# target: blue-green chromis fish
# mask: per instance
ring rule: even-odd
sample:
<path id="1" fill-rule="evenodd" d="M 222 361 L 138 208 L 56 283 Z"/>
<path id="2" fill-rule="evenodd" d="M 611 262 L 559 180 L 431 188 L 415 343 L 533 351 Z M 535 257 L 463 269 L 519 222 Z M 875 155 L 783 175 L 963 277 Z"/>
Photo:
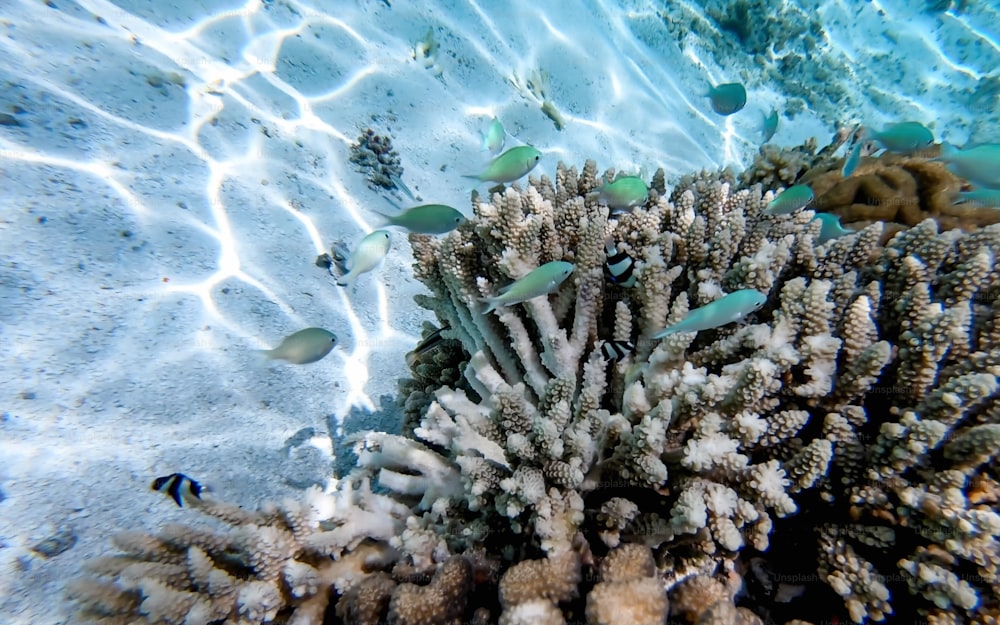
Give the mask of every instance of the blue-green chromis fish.
<path id="1" fill-rule="evenodd" d="M 604 184 L 594 191 L 598 196 L 598 202 L 605 204 L 614 212 L 626 211 L 637 206 L 643 205 L 649 197 L 648 186 L 639 176 L 621 176 L 612 182 Z"/>
<path id="2" fill-rule="evenodd" d="M 499 307 L 506 306 L 522 302 L 551 293 L 557 289 L 573 272 L 575 268 L 574 264 L 562 261 L 552 261 L 542 265 L 511 284 L 500 289 L 497 296 L 484 300 L 488 305 L 484 312 L 488 313 Z"/>
<path id="3" fill-rule="evenodd" d="M 502 124 L 497 117 L 493 117 L 492 121 L 486 132 L 482 133 L 483 145 L 482 149 L 488 151 L 493 154 L 499 154 L 503 149 L 505 142 L 505 130 Z"/>
<path id="4" fill-rule="evenodd" d="M 853 147 L 846 158 L 841 173 L 843 178 L 847 178 L 851 176 L 857 168 L 860 163 L 862 148 L 864 141 L 858 140 Z"/>
<path id="5" fill-rule="evenodd" d="M 970 203 L 989 208 L 1000 209 L 1000 190 L 994 189 L 977 189 L 970 191 L 961 191 L 956 194 L 955 203 Z"/>
<path id="6" fill-rule="evenodd" d="M 508 183 L 519 179 L 531 171 L 537 164 L 541 156 L 541 152 L 532 146 L 518 146 L 508 150 L 496 158 L 490 163 L 485 171 L 477 175 L 465 175 L 464 177 L 476 179 L 480 181 L 488 181 L 500 183 Z"/>
<path id="7" fill-rule="evenodd" d="M 372 270 L 381 262 L 388 252 L 390 240 L 390 233 L 384 230 L 376 230 L 363 238 L 349 258 L 348 266 L 349 272 L 336 281 L 339 286 L 349 286 L 361 274 Z"/>
<path id="8" fill-rule="evenodd" d="M 891 125 L 882 131 L 870 134 L 867 138 L 878 142 L 886 149 L 892 152 L 907 153 L 922 149 L 932 144 L 934 140 L 933 133 L 919 122 L 902 122 Z"/>
<path id="9" fill-rule="evenodd" d="M 942 147 L 942 154 L 936 160 L 947 163 L 950 171 L 955 174 L 966 179 L 976 185 L 994 189 L 1000 189 L 1000 144 L 985 144 L 963 150 L 959 150 L 946 142 Z"/>
<path id="10" fill-rule="evenodd" d="M 386 225 L 402 227 L 413 233 L 428 234 L 444 234 L 456 228 L 467 220 L 461 212 L 454 208 L 446 205 L 428 204 L 413 207 L 398 215 L 393 216 L 379 213 L 388 220 Z"/>
<path id="11" fill-rule="evenodd" d="M 832 239 L 854 232 L 850 229 L 846 229 L 841 225 L 839 216 L 829 213 L 819 213 L 814 217 L 814 221 L 820 221 L 821 227 L 817 243 L 822 244 Z"/>
<path id="12" fill-rule="evenodd" d="M 314 327 L 298 331 L 284 338 L 277 348 L 269 350 L 260 350 L 261 354 L 270 359 L 284 360 L 294 364 L 307 364 L 315 362 L 323 358 L 333 349 L 337 342 L 337 338 L 333 333 L 321 328 Z"/>
<path id="13" fill-rule="evenodd" d="M 681 332 L 696 332 L 717 327 L 741 320 L 746 316 L 760 308 L 766 301 L 767 297 L 759 291 L 751 289 L 745 289 L 736 291 L 706 305 L 691 311 L 682 321 L 655 334 L 653 338 L 658 339 Z"/>
<path id="14" fill-rule="evenodd" d="M 774 109 L 772 109 L 769 115 L 764 117 L 762 128 L 763 143 L 768 143 L 777 131 L 779 121 L 778 112 Z"/>
<path id="15" fill-rule="evenodd" d="M 745 106 L 747 99 L 747 94 L 743 85 L 739 83 L 725 83 L 712 87 L 706 95 L 710 98 L 712 109 L 718 114 L 726 116 L 737 112 Z"/>
<path id="16" fill-rule="evenodd" d="M 781 215 L 790 214 L 807 205 L 812 201 L 814 197 L 813 192 L 809 186 L 805 185 L 795 185 L 788 188 L 769 202 L 764 211 L 764 214 L 771 215 Z"/>

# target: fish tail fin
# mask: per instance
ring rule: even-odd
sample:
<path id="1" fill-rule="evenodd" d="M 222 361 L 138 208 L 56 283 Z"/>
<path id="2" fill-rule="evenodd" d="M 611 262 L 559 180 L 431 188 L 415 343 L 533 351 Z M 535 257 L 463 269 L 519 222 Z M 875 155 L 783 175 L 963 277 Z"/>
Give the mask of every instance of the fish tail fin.
<path id="1" fill-rule="evenodd" d="M 961 151 L 949 142 L 941 142 L 941 155 L 930 160 L 937 161 L 947 162 Z"/>
<path id="2" fill-rule="evenodd" d="M 342 287 L 349 287 L 353 282 L 356 276 L 351 272 L 349 272 L 337 279 L 336 284 Z"/>
<path id="3" fill-rule="evenodd" d="M 253 361 L 256 366 L 268 366 L 275 358 L 274 350 L 268 349 L 257 349 L 253 351 Z"/>
<path id="4" fill-rule="evenodd" d="M 373 212 L 383 219 L 383 222 L 377 225 L 376 229 L 384 228 L 390 226 L 396 225 L 394 216 L 392 216 L 373 209 L 372 212 Z"/>
<path id="5" fill-rule="evenodd" d="M 653 335 L 652 339 L 656 340 L 664 338 L 670 336 L 679 332 L 679 330 L 674 327 L 669 327 Z"/>
<path id="6" fill-rule="evenodd" d="M 479 301 L 486 304 L 486 308 L 483 310 L 482 314 L 486 315 L 495 310 L 499 302 L 497 297 L 487 297 L 485 298 L 481 298 Z"/>

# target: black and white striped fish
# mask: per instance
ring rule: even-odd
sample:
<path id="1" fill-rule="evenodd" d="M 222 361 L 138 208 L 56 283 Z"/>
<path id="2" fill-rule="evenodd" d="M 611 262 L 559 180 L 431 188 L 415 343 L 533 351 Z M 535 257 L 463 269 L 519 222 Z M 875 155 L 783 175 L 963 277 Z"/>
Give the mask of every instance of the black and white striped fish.
<path id="1" fill-rule="evenodd" d="M 605 246 L 606 256 L 605 270 L 609 280 L 613 283 L 626 288 L 634 287 L 637 277 L 634 273 L 634 260 L 630 255 L 623 251 L 619 251 L 613 240 L 608 239 Z"/>
<path id="2" fill-rule="evenodd" d="M 635 348 L 634 344 L 630 341 L 614 340 L 606 341 L 602 344 L 601 351 L 605 359 L 614 362 L 619 362 L 633 352 Z"/>
<path id="3" fill-rule="evenodd" d="M 437 329 L 420 342 L 414 350 L 405 355 L 407 366 L 412 367 L 426 354 L 438 347 L 443 341 L 442 333 L 446 330 L 450 329 L 450 325 L 446 324 L 442 327 Z"/>
<path id="4" fill-rule="evenodd" d="M 167 476 L 157 478 L 152 482 L 151 489 L 155 491 L 166 492 L 176 503 L 179 507 L 183 507 L 183 500 L 188 498 L 189 496 L 200 500 L 201 493 L 207 489 L 203 488 L 198 482 L 180 473 L 174 473 Z"/>

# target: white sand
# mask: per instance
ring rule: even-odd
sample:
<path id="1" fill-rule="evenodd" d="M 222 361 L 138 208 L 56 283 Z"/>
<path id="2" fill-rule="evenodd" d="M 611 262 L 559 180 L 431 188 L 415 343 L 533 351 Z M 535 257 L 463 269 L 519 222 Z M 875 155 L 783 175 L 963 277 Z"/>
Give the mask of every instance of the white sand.
<path id="1" fill-rule="evenodd" d="M 110 534 L 192 517 L 149 487 L 152 478 L 180 470 L 213 487 L 217 496 L 252 507 L 330 478 L 344 429 L 397 428 L 396 380 L 406 374 L 402 355 L 416 343 L 425 313 L 411 302 L 422 286 L 413 279 L 406 235 L 397 233 L 385 265 L 345 291 L 313 261 L 334 239 L 355 243 L 380 220 L 372 210 L 390 209 L 347 162 L 348 146 L 365 126 L 391 133 L 410 187 L 426 201 L 451 204 L 469 212 L 467 174 L 483 167 L 478 135 L 495 113 L 515 138 L 547 153 L 536 173 L 553 175 L 559 158 L 581 166 L 584 159 L 650 175 L 660 165 L 674 175 L 700 168 L 746 164 L 757 147 L 761 114 L 784 101 L 779 93 L 754 81 L 752 64 L 740 57 L 720 68 L 706 53 L 713 41 L 686 39 L 683 53 L 648 2 L 593 3 L 582 0 L 487 2 L 329 2 L 326 16 L 306 2 L 123 1 L 54 0 L 57 10 L 35 0 L 6 0 L 1 11 L 0 113 L 14 112 L 21 126 L 0 125 L 0 582 L 0 622 L 37 625 L 77 622 L 60 593 L 85 560 L 108 551 Z M 920 15 L 892 25 L 897 40 L 926 55 L 895 67 L 858 60 L 871 46 L 892 53 L 873 2 L 855 16 L 831 1 L 827 13 L 843 17 L 831 35 L 857 63 L 858 75 L 833 77 L 847 85 L 880 84 L 862 99 L 874 103 L 839 117 L 879 124 L 902 117 L 933 121 L 996 60 L 997 49 L 960 17 L 946 16 L 937 46 L 955 59 L 929 72 L 925 42 L 936 19 Z M 309 325 L 337 332 L 343 346 L 313 366 L 256 365 L 253 350 Z M 701 95 L 707 83 L 739 80 L 749 76 L 750 103 L 740 114 L 720 119 Z M 568 121 L 562 132 L 507 80 L 516 72 L 523 81 L 536 68 L 549 72 L 549 96 Z M 781 125 L 774 141 L 792 145 L 813 134 L 825 142 L 838 118 L 805 113 Z M 434 26 L 441 76 L 410 59 L 414 45 Z M 77 540 L 69 550 L 46 559 L 31 550 L 41 541 L 61 533 Z M 966 141 L 976 119 L 948 119 L 951 140 Z M 981 54 L 970 60 L 952 51 L 962 35 L 980 42 Z M 285 441 L 304 428 L 314 428 L 312 440 L 289 450 Z"/>

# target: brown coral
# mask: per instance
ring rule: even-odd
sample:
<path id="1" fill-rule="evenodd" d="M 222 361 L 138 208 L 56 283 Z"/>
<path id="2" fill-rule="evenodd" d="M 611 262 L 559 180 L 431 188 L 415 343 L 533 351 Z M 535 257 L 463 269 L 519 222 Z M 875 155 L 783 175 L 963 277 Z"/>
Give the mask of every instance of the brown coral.
<path id="1" fill-rule="evenodd" d="M 589 623 L 596 625 L 660 625 L 666 620 L 668 604 L 662 581 L 658 577 L 651 551 L 645 545 L 627 544 L 612 551 L 601 564 L 601 582 L 595 585 L 587 597 L 586 615 Z"/>
<path id="2" fill-rule="evenodd" d="M 883 235 L 883 243 L 900 230 L 914 226 L 928 218 L 934 218 L 942 230 L 960 229 L 965 231 L 1000 222 L 1000 211 L 972 204 L 954 204 L 956 193 L 962 188 L 963 180 L 950 172 L 943 163 L 931 160 L 940 151 L 936 146 L 917 155 L 903 155 L 887 153 L 879 157 L 863 157 L 857 169 L 848 179 L 842 176 L 843 159 L 812 168 L 797 182 L 811 186 L 815 196 L 813 209 L 838 215 L 845 226 L 860 229 L 876 221 L 887 222 L 887 227 Z"/>
<path id="3" fill-rule="evenodd" d="M 336 613 L 344 622 L 359 625 L 378 625 L 383 622 L 393 592 L 396 588 L 396 584 L 388 574 L 383 572 L 378 572 L 366 578 L 348 590 L 337 602 Z"/>
<path id="4" fill-rule="evenodd" d="M 395 625 L 457 625 L 461 621 L 472 585 L 472 566 L 466 558 L 456 555 L 445 562 L 437 572 L 429 585 L 423 587 L 408 583 L 400 585 L 393 593 L 389 606 L 389 622 Z"/>

